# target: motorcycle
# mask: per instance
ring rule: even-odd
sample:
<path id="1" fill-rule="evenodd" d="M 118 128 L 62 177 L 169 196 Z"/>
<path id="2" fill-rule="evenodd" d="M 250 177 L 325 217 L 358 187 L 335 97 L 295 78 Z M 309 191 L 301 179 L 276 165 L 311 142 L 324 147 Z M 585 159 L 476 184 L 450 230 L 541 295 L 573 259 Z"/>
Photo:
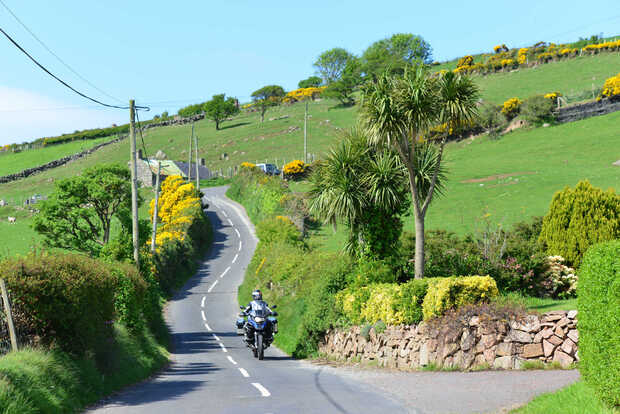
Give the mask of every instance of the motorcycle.
<path id="1" fill-rule="evenodd" d="M 250 310 L 246 314 L 244 306 L 239 307 L 244 311 L 239 313 L 239 317 L 236 322 L 237 329 L 238 334 L 244 334 L 244 341 L 248 347 L 252 350 L 254 357 L 263 360 L 264 356 L 264 350 L 270 346 L 273 341 L 275 332 L 277 334 L 277 312 L 270 311 L 265 304 L 257 304 L 253 302 Z M 275 305 L 270 308 L 274 309 L 278 306 Z"/>

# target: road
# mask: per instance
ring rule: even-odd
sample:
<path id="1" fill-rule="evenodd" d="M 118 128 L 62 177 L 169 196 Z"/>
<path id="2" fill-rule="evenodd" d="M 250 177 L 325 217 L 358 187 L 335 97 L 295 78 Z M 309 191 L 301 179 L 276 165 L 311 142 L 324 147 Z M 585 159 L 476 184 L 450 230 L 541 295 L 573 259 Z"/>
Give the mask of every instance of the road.
<path id="1" fill-rule="evenodd" d="M 105 400 L 88 412 L 95 413 L 261 413 L 395 413 L 408 412 L 404 405 L 371 385 L 306 362 L 293 360 L 275 347 L 267 348 L 264 361 L 258 361 L 237 335 L 234 323 L 238 312 L 237 291 L 255 249 L 257 242 L 253 227 L 242 207 L 226 198 L 224 187 L 203 189 L 210 205 L 207 213 L 214 227 L 214 244 L 198 271 L 169 303 L 167 317 L 173 339 L 174 349 L 170 366 L 153 379 L 129 388 L 119 394 Z"/>

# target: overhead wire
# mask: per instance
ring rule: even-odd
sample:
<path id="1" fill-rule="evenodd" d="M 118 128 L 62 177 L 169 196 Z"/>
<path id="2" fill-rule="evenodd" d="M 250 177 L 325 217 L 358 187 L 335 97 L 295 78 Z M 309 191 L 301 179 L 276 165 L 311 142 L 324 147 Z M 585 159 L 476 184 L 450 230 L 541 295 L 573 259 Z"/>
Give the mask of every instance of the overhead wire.
<path id="1" fill-rule="evenodd" d="M 79 78 L 87 84 L 102 94 L 118 102 L 122 102 L 121 100 L 107 93 L 95 85 L 80 74 L 61 58 L 54 52 L 24 23 L 22 21 L 4 2 L 3 0 L 0 0 L 0 5 L 2 5 L 13 17 L 36 41 L 52 55 L 62 64 L 69 70 Z"/>
<path id="2" fill-rule="evenodd" d="M 140 135 L 142 146 L 144 153 L 145 159 L 149 160 L 148 159 L 148 155 L 145 144 L 143 136 L 142 129 L 140 122 L 138 112 L 140 112 L 136 109 L 134 113 L 135 113 L 136 120 L 138 129 Z"/>

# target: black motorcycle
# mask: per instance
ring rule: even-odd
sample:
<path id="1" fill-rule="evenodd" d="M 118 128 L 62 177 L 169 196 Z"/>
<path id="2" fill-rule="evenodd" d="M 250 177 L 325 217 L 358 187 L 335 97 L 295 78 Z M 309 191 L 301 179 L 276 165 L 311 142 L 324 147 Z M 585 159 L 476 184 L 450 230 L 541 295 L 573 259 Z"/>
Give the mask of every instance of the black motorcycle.
<path id="1" fill-rule="evenodd" d="M 264 356 L 264 350 L 270 346 L 273 341 L 275 332 L 277 334 L 277 312 L 270 311 L 264 302 L 260 303 L 253 302 L 250 310 L 246 313 L 244 307 L 239 308 L 245 311 L 240 312 L 236 324 L 239 333 L 244 335 L 244 341 L 248 347 L 252 349 L 254 357 L 263 360 Z M 275 305 L 271 307 L 274 309 L 278 306 Z"/>

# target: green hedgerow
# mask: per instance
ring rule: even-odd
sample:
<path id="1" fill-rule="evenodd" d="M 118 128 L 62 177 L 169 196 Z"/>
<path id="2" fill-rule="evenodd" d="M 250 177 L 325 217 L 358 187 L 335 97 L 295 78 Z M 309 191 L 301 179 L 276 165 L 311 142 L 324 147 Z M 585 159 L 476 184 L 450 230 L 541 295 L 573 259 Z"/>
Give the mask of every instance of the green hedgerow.
<path id="1" fill-rule="evenodd" d="M 425 321 L 433 317 L 442 315 L 447 311 L 451 309 L 457 309 L 464 305 L 488 301 L 498 296 L 499 292 L 495 280 L 488 276 L 469 276 L 463 277 L 438 278 L 430 282 L 428 288 L 422 307 Z"/>
<path id="2" fill-rule="evenodd" d="M 597 243 L 615 239 L 620 237 L 620 197 L 612 189 L 604 191 L 591 185 L 588 181 L 584 180 L 579 182 L 574 189 L 567 187 L 554 195 L 548 213 L 544 218 L 539 240 L 545 247 L 548 255 L 560 255 L 576 268 L 579 267 L 582 257 L 590 246 Z"/>
<path id="3" fill-rule="evenodd" d="M 592 386 L 600 398 L 611 406 L 620 406 L 620 241 L 616 240 L 594 246 L 589 249 L 584 258 L 579 275 L 578 294 L 579 328 L 580 337 L 579 346 L 580 363 L 579 368 L 586 382 Z"/>

